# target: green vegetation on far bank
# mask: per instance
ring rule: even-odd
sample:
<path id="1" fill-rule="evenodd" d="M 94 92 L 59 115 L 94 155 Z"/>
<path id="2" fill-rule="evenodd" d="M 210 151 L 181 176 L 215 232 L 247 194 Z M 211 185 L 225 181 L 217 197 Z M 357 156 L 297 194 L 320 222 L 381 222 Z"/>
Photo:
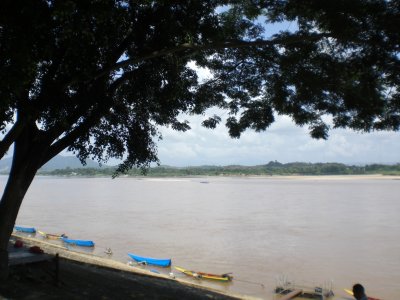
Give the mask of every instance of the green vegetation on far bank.
<path id="1" fill-rule="evenodd" d="M 361 166 L 351 165 L 347 165 L 339 163 L 308 163 L 298 162 L 282 164 L 276 161 L 272 161 L 265 165 L 249 166 L 232 165 L 228 166 L 210 166 L 178 167 L 163 166 L 153 167 L 147 170 L 146 176 L 155 177 L 195 176 L 250 176 L 293 175 L 366 175 L 371 174 L 394 175 L 400 175 L 400 164 L 387 165 L 381 164 L 373 164 Z M 39 171 L 39 175 L 64 176 L 107 176 L 111 177 L 114 173 L 117 167 L 104 167 L 102 168 L 71 168 L 59 169 L 51 171 Z M 127 176 L 143 176 L 142 169 L 133 169 L 127 172 Z"/>

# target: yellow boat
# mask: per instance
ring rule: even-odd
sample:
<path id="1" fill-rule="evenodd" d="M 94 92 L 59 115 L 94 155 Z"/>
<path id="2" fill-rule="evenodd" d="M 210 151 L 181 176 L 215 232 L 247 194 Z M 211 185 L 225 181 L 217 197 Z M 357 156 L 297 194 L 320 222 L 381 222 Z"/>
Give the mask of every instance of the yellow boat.
<path id="1" fill-rule="evenodd" d="M 64 238 L 68 237 L 64 234 L 59 235 L 57 234 L 49 234 L 42 231 L 38 231 L 40 230 L 36 231 L 45 238 L 48 239 L 54 239 L 52 240 L 60 239 L 64 237 Z"/>
<path id="2" fill-rule="evenodd" d="M 207 279 L 223 281 L 231 281 L 233 278 L 229 273 L 225 274 L 220 274 L 222 275 L 208 273 L 192 271 L 179 267 L 173 267 L 177 270 L 189 276 L 200 279 Z"/>

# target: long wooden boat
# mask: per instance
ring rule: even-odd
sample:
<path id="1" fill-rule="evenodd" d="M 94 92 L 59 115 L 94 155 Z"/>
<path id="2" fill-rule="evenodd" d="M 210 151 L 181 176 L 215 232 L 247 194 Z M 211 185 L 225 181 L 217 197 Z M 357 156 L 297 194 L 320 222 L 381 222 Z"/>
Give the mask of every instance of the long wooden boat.
<path id="1" fill-rule="evenodd" d="M 83 240 L 69 239 L 64 237 L 60 239 L 66 243 L 72 245 L 88 247 L 94 247 L 94 242 L 90 240 Z"/>
<path id="2" fill-rule="evenodd" d="M 129 258 L 130 257 L 137 262 L 140 263 L 158 266 L 163 267 L 169 267 L 171 264 L 171 259 L 167 258 L 161 258 L 163 259 L 157 258 L 145 257 L 136 255 L 132 253 L 128 253 Z"/>
<path id="3" fill-rule="evenodd" d="M 177 270 L 185 274 L 186 275 L 196 278 L 203 279 L 201 278 L 207 279 L 223 281 L 230 281 L 234 278 L 229 274 L 214 274 L 187 270 L 183 268 L 179 267 L 173 267 Z"/>
<path id="4" fill-rule="evenodd" d="M 16 226 L 14 226 L 14 227 L 14 228 L 16 231 L 28 233 L 36 233 L 36 229 L 33 227 Z"/>
<path id="5" fill-rule="evenodd" d="M 344 289 L 346 293 L 347 293 L 352 296 L 353 296 L 353 294 L 352 290 L 348 289 Z M 370 300 L 380 300 L 382 299 L 370 297 L 367 296 L 367 299 Z"/>
<path id="6" fill-rule="evenodd" d="M 64 234 L 52 234 L 46 233 L 42 231 L 38 230 L 37 232 L 45 238 L 47 239 L 51 239 L 55 240 L 65 238 L 69 238 Z"/>

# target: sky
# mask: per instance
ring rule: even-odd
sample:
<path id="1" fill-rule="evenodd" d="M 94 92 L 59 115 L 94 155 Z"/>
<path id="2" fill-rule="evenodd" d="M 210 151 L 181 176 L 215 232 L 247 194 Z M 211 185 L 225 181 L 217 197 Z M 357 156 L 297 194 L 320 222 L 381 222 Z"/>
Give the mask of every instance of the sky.
<path id="1" fill-rule="evenodd" d="M 202 127 L 201 123 L 205 116 L 182 116 L 182 119 L 187 119 L 192 129 L 184 133 L 175 131 L 169 128 L 162 128 L 163 140 L 158 143 L 158 156 L 162 165 L 180 166 L 219 165 L 258 165 L 277 160 L 282 163 L 295 162 L 336 162 L 348 164 L 362 164 L 380 163 L 387 164 L 400 163 L 400 132 L 383 132 L 361 133 L 343 129 L 331 130 L 328 140 L 317 140 L 310 137 L 307 127 L 297 127 L 288 116 L 276 116 L 276 121 L 264 132 L 259 133 L 249 130 L 242 134 L 241 139 L 233 139 L 229 137 L 227 129 L 222 121 L 216 129 L 207 129 Z M 297 24 L 292 23 L 270 24 L 266 32 L 269 36 L 283 30 L 293 31 L 297 29 Z M 201 80 L 209 79 L 211 75 L 207 70 L 191 66 L 196 69 Z M 227 115 L 219 114 L 222 119 Z M 210 112 L 210 117 L 215 112 Z"/>
<path id="2" fill-rule="evenodd" d="M 158 153 L 161 164 L 174 166 L 225 165 L 260 165 L 276 160 L 282 163 L 295 162 L 336 162 L 348 164 L 361 164 L 382 163 L 387 164 L 400 163 L 400 132 L 383 132 L 359 133 L 349 130 L 340 129 L 330 131 L 330 137 L 326 140 L 317 140 L 310 137 L 307 127 L 297 127 L 288 116 L 278 116 L 275 123 L 270 126 L 265 132 L 255 132 L 251 130 L 246 131 L 239 139 L 233 139 L 229 137 L 228 132 L 224 124 L 220 124 L 216 129 L 207 129 L 201 126 L 201 122 L 204 117 L 186 117 L 191 124 L 191 130 L 183 133 L 167 128 L 162 129 L 163 140 L 158 143 Z"/>
<path id="3" fill-rule="evenodd" d="M 211 110 L 204 116 L 182 116 L 181 120 L 185 119 L 190 122 L 191 130 L 184 132 L 177 132 L 169 128 L 162 128 L 161 132 L 163 137 L 162 141 L 158 143 L 158 156 L 162 165 L 166 165 L 183 167 L 188 166 L 213 165 L 262 165 L 275 160 L 282 163 L 295 162 L 336 162 L 353 165 L 379 163 L 387 164 L 400 163 L 400 132 L 390 132 L 386 131 L 363 133 L 342 129 L 331 130 L 328 140 L 318 140 L 311 138 L 307 127 L 297 127 L 288 116 L 275 116 L 276 121 L 264 132 L 257 132 L 249 130 L 243 133 L 240 139 L 233 139 L 229 137 L 227 129 L 224 124 L 224 120 L 227 116 L 226 112 Z M 221 117 L 222 121 L 216 129 L 207 129 L 201 126 L 202 121 L 215 113 Z M 201 81 L 212 76 L 208 70 L 199 68 L 193 64 L 189 66 L 196 70 Z"/>

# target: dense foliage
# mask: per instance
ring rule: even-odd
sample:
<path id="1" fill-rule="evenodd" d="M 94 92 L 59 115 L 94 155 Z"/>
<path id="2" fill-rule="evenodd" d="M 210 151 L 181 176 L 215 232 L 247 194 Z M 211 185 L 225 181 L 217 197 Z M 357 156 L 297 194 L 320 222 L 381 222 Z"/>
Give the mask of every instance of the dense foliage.
<path id="1" fill-rule="evenodd" d="M 5 0 L 1 2 L 0 25 L 0 127 L 7 135 L 0 143 L 0 157 L 25 129 L 41 138 L 44 145 L 42 164 L 64 149 L 72 150 L 83 160 L 91 156 L 105 162 L 109 157 L 127 158 L 119 170 L 124 171 L 135 165 L 146 166 L 157 159 L 155 141 L 159 138 L 158 125 L 171 126 L 177 130 L 189 130 L 187 122 L 178 118 L 181 112 L 202 114 L 212 105 L 228 110 L 227 126 L 232 137 L 238 137 L 245 129 L 264 130 L 273 122 L 275 113 L 290 115 L 298 125 L 308 125 L 314 138 L 327 138 L 330 125 L 324 121 L 323 115 L 333 116 L 333 127 L 348 127 L 358 130 L 398 130 L 400 125 L 399 52 L 400 5 L 398 1 L 371 0 L 337 1 L 166 1 L 122 1 L 106 0 L 84 1 L 23 1 Z M 211 70 L 213 78 L 200 84 L 196 73 L 187 65 L 192 61 Z M 269 26 L 275 22 L 292 22 L 292 30 L 269 36 Z M 220 116 L 211 116 L 202 123 L 209 128 L 220 123 Z"/>
<path id="2" fill-rule="evenodd" d="M 368 175 L 372 174 L 391 175 L 400 175 L 400 164 L 386 165 L 382 164 L 360 165 L 347 165 L 339 163 L 303 163 L 299 162 L 283 164 L 275 161 L 265 165 L 251 166 L 243 166 L 239 165 L 231 166 L 213 166 L 183 167 L 179 168 L 166 166 L 161 166 L 149 168 L 146 176 L 153 177 L 197 176 L 256 176 L 291 175 Z M 41 175 L 62 176 L 81 176 L 85 177 L 110 176 L 115 172 L 116 167 L 104 167 L 102 168 L 71 168 L 59 169 L 51 171 L 40 171 L 37 173 Z M 134 168 L 127 172 L 127 176 L 137 177 L 143 175 L 140 169 Z"/>

